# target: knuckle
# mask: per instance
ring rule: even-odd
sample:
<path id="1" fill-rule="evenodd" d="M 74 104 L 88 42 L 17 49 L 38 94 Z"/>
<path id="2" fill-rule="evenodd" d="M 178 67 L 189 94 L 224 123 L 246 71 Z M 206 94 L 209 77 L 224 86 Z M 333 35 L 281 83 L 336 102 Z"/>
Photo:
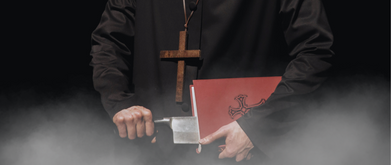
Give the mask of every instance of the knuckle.
<path id="1" fill-rule="evenodd" d="M 138 108 L 136 108 L 133 106 L 126 109 L 127 114 L 128 113 L 130 113 L 137 109 Z"/>
<path id="2" fill-rule="evenodd" d="M 142 106 L 133 106 L 132 109 L 133 114 L 135 114 L 139 115 L 140 118 L 143 118 L 152 119 L 152 112 L 148 109 Z"/>
<path id="3" fill-rule="evenodd" d="M 124 117 L 124 121 L 127 122 L 133 122 L 134 118 L 132 115 L 127 115 L 129 116 Z"/>
<path id="4" fill-rule="evenodd" d="M 147 120 L 152 120 L 152 112 L 150 110 L 146 109 L 145 108 L 142 112 L 143 117 Z"/>
<path id="5" fill-rule="evenodd" d="M 152 112 L 150 110 L 146 109 L 144 109 L 143 112 L 144 116 L 152 116 Z"/>
<path id="6" fill-rule="evenodd" d="M 137 119 L 141 119 L 142 118 L 142 114 L 141 113 L 136 111 L 136 112 L 133 113 L 134 118 Z"/>
<path id="7" fill-rule="evenodd" d="M 137 106 L 133 106 L 132 105 L 131 110 L 138 111 L 142 109 L 144 107 L 140 106 L 136 105 Z"/>
<path id="8" fill-rule="evenodd" d="M 146 114 L 143 115 L 145 120 L 152 120 L 152 114 L 150 113 Z"/>
<path id="9" fill-rule="evenodd" d="M 137 109 L 142 107 L 143 106 L 136 105 L 131 107 Z"/>
<path id="10" fill-rule="evenodd" d="M 114 116 L 113 122 L 116 123 L 120 123 L 124 122 L 124 117 L 121 115 L 118 115 Z"/>

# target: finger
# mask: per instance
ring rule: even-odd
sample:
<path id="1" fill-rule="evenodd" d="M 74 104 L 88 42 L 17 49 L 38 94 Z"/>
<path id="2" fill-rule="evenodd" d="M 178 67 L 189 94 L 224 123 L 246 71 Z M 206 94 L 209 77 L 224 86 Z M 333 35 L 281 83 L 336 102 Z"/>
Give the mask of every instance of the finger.
<path id="1" fill-rule="evenodd" d="M 145 125 L 143 121 L 144 120 L 139 120 L 136 124 L 137 137 L 140 138 L 144 136 L 145 134 Z"/>
<path id="2" fill-rule="evenodd" d="M 246 158 L 246 160 L 249 160 L 254 156 L 250 153 L 249 152 Z"/>
<path id="3" fill-rule="evenodd" d="M 152 139 L 151 143 L 156 143 L 157 139 L 156 141 L 156 136 Z"/>
<path id="4" fill-rule="evenodd" d="M 145 126 L 142 114 L 140 113 L 142 112 L 135 112 L 133 113 L 134 119 L 134 123 L 136 124 L 136 128 L 137 136 L 138 137 L 140 138 L 144 136 L 145 132 Z"/>
<path id="5" fill-rule="evenodd" d="M 231 158 L 235 156 L 236 154 L 236 153 L 231 147 L 227 146 L 226 146 L 224 150 L 219 154 L 219 159 L 227 158 Z"/>
<path id="6" fill-rule="evenodd" d="M 136 126 L 134 122 L 134 120 L 135 120 L 133 115 L 131 114 L 130 114 L 126 116 L 125 119 L 126 126 L 128 133 L 128 138 L 132 140 L 136 138 Z"/>
<path id="7" fill-rule="evenodd" d="M 250 150 L 248 149 L 246 149 L 236 155 L 236 162 L 242 161 L 245 157 L 246 158 Z"/>
<path id="8" fill-rule="evenodd" d="M 198 148 L 196 148 L 196 153 L 199 154 L 200 154 L 200 150 L 199 152 Z"/>
<path id="9" fill-rule="evenodd" d="M 223 137 L 227 136 L 228 132 L 227 128 L 229 127 L 226 126 L 224 126 L 222 127 L 215 132 L 207 136 L 199 141 L 200 143 L 200 144 L 204 145 L 209 144 L 218 139 Z"/>
<path id="10" fill-rule="evenodd" d="M 142 112 L 144 122 L 145 124 L 145 132 L 147 135 L 148 136 L 152 136 L 154 132 L 154 124 L 152 114 L 150 110 L 145 108 L 143 108 L 141 114 Z"/>
<path id="11" fill-rule="evenodd" d="M 119 135 L 121 138 L 125 138 L 127 135 L 126 126 L 124 121 L 124 117 L 120 115 L 115 115 L 113 119 L 113 121 L 116 125 L 119 133 Z"/>
<path id="12" fill-rule="evenodd" d="M 225 145 L 221 145 L 217 146 L 219 147 L 219 151 L 220 153 L 225 149 L 226 145 L 224 144 Z"/>

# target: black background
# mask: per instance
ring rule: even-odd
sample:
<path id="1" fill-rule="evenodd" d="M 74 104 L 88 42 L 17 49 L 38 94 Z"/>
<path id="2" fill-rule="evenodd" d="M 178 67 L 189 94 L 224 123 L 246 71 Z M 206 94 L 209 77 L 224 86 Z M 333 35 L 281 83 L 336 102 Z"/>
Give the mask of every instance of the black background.
<path id="1" fill-rule="evenodd" d="M 54 86 L 59 82 L 63 82 L 76 77 L 82 80 L 88 88 L 91 84 L 91 80 L 92 68 L 88 65 L 91 58 L 89 54 L 91 33 L 98 24 L 105 5 L 106 0 L 86 0 L 82 1 L 46 1 L 14 2 L 6 7 L 5 19 L 2 26 L 3 44 L 1 63 L 1 77 L 2 89 L 22 83 L 43 83 Z M 389 79 L 390 71 L 390 56 L 389 1 L 346 1 L 328 0 L 324 2 L 329 21 L 335 37 L 335 42 L 333 48 L 336 54 L 335 63 L 337 75 L 368 74 L 379 74 Z M 77 79 L 70 80 L 78 84 Z"/>
<path id="2" fill-rule="evenodd" d="M 89 65 L 90 39 L 91 33 L 98 24 L 105 5 L 106 0 L 86 0 L 82 1 L 45 1 L 13 2 L 6 7 L 2 27 L 2 40 L 4 41 L 2 45 L 1 74 L 3 86 L 13 86 L 22 82 L 56 83 L 75 76 L 89 81 L 92 69 Z M 324 0 L 324 2 L 329 21 L 335 37 L 335 42 L 333 48 L 336 54 L 335 65 L 338 74 L 379 74 L 389 79 L 390 71 L 390 33 L 389 24 L 390 20 L 389 1 L 351 1 Z"/>
<path id="3" fill-rule="evenodd" d="M 32 107 L 42 105 L 49 101 L 73 98 L 79 90 L 89 94 L 83 95 L 77 103 L 88 107 L 85 112 L 75 111 L 79 109 L 69 111 L 77 115 L 82 116 L 90 113 L 94 113 L 105 122 L 110 123 L 110 120 L 104 111 L 99 101 L 99 94 L 94 91 L 92 84 L 92 69 L 89 65 L 91 58 L 89 54 L 91 46 L 90 41 L 91 34 L 99 22 L 107 0 L 87 0 L 71 1 L 22 1 L 2 2 L 2 29 L 0 38 L 3 42 L 1 43 L 0 72 L 0 130 L 2 134 L 0 141 L 9 141 L 4 139 L 28 135 L 38 128 L 41 119 L 31 119 L 35 116 L 18 118 L 21 114 L 26 113 L 30 116 L 35 109 L 28 109 Z M 346 77 L 362 76 L 360 80 L 376 77 L 374 81 L 385 80 L 389 87 L 390 73 L 390 2 L 386 0 L 367 1 L 339 0 L 324 0 L 324 4 L 335 39 L 333 49 L 336 54 L 334 63 L 335 73 L 331 79 L 343 84 Z M 46 119 L 61 120 L 61 117 L 54 114 L 63 114 L 61 110 L 49 109 L 42 108 L 41 118 L 43 113 Z M 91 120 L 87 120 L 78 130 L 84 130 L 81 128 L 89 128 Z M 7 159 L 8 163 L 17 162 L 18 157 L 14 159 Z M 13 128 L 25 128 L 22 130 L 17 130 Z M 349 84 L 356 80 L 348 80 Z M 90 150 L 96 150 L 93 146 Z M 85 139 L 84 143 L 89 140 Z"/>

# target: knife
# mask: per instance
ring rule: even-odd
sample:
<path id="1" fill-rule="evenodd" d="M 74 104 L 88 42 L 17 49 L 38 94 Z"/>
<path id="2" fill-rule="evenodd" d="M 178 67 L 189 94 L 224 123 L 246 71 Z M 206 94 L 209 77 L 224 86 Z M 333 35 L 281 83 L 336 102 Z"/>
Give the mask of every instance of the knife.
<path id="1" fill-rule="evenodd" d="M 181 117 L 168 117 L 154 121 L 155 124 L 165 124 L 169 125 L 173 132 L 173 140 L 174 144 L 199 144 L 198 149 L 201 151 L 201 146 L 199 143 L 200 137 L 199 127 L 198 122 L 198 118 L 194 116 L 183 116 Z"/>

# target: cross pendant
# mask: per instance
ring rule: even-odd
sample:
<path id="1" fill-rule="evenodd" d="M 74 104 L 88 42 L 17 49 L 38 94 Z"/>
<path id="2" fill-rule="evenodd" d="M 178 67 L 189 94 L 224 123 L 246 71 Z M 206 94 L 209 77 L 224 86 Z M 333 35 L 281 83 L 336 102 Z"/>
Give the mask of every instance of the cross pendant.
<path id="1" fill-rule="evenodd" d="M 176 99 L 175 97 L 176 102 L 182 102 L 183 92 L 184 75 L 185 69 L 185 59 L 188 58 L 200 58 L 200 50 L 186 50 L 187 40 L 187 31 L 180 31 L 179 36 L 179 49 L 177 50 L 164 50 L 160 51 L 160 58 L 164 58 L 177 59 L 178 61 L 177 77 L 176 92 Z"/>

